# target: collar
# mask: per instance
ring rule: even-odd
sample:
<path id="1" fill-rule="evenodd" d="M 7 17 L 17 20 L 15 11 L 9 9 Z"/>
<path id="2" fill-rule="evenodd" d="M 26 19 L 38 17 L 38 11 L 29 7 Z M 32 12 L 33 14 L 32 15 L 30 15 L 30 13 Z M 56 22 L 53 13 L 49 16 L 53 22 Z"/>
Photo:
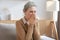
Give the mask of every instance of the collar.
<path id="1" fill-rule="evenodd" d="M 26 23 L 29 24 L 29 22 L 24 19 L 26 18 L 22 18 L 22 19 L 25 25 Z"/>

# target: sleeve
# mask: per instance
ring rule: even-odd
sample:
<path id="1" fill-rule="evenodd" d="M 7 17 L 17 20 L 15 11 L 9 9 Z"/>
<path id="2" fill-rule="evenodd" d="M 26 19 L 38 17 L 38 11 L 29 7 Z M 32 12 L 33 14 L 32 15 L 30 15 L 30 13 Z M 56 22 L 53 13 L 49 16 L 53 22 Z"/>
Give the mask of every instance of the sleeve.
<path id="1" fill-rule="evenodd" d="M 35 26 L 33 36 L 34 40 L 40 40 L 40 34 L 39 27 L 39 23 L 37 22 Z"/>
<path id="2" fill-rule="evenodd" d="M 20 40 L 25 40 L 25 33 L 23 28 L 20 22 L 18 20 L 16 23 L 16 30 L 17 36 L 19 39 Z"/>
<path id="3" fill-rule="evenodd" d="M 29 25 L 28 28 L 27 35 L 26 36 L 26 40 L 31 40 L 32 39 L 33 29 L 33 25 Z"/>

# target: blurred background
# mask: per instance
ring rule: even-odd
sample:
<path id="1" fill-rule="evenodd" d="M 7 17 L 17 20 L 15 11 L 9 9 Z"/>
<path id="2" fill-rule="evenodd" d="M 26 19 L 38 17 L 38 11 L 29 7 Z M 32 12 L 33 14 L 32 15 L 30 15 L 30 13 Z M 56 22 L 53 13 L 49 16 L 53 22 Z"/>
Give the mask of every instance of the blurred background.
<path id="1" fill-rule="evenodd" d="M 31 1 L 35 2 L 35 3 L 37 6 L 37 13 L 36 14 L 39 18 L 39 22 L 40 34 L 45 36 L 41 37 L 46 39 L 44 40 L 47 40 L 45 37 L 48 36 L 48 40 L 49 40 L 52 36 L 52 39 L 56 39 L 56 40 L 60 39 L 60 7 L 59 9 L 60 5 L 60 0 L 0 0 L 0 40 L 16 40 L 16 21 L 20 19 L 24 16 L 23 12 L 23 8 L 25 4 L 29 1 Z M 52 23 L 52 24 L 51 25 L 51 23 Z M 49 30 L 48 31 L 48 29 L 49 29 Z M 56 33 L 56 34 L 55 35 L 55 33 Z"/>
<path id="2" fill-rule="evenodd" d="M 41 21 L 42 20 L 44 19 L 45 21 L 45 19 L 50 20 L 55 20 L 56 22 L 57 18 L 57 17 L 59 9 L 59 1 L 57 0 L 37 0 L 39 1 L 35 0 L 0 0 L 0 20 L 18 20 L 23 17 L 24 13 L 23 15 L 23 8 L 26 2 L 31 1 L 35 2 L 35 3 L 37 6 L 37 15 Z"/>

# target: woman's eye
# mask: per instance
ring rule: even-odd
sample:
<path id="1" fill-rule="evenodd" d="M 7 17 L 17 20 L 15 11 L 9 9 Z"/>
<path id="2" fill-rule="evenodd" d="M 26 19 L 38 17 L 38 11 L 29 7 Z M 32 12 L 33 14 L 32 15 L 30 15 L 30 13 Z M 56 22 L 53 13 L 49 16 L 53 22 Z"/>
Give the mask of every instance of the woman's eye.
<path id="1" fill-rule="evenodd" d="M 29 11 L 32 13 L 34 11 Z"/>

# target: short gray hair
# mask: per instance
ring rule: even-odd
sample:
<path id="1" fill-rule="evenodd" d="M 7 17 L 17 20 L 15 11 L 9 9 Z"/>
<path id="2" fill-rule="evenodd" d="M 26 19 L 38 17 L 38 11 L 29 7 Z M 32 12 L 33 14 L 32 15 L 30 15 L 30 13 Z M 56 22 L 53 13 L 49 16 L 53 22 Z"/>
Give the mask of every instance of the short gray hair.
<path id="1" fill-rule="evenodd" d="M 34 2 L 30 1 L 28 2 L 24 5 L 24 9 L 23 10 L 25 11 L 29 8 L 34 6 L 35 8 L 36 6 L 36 4 Z"/>

